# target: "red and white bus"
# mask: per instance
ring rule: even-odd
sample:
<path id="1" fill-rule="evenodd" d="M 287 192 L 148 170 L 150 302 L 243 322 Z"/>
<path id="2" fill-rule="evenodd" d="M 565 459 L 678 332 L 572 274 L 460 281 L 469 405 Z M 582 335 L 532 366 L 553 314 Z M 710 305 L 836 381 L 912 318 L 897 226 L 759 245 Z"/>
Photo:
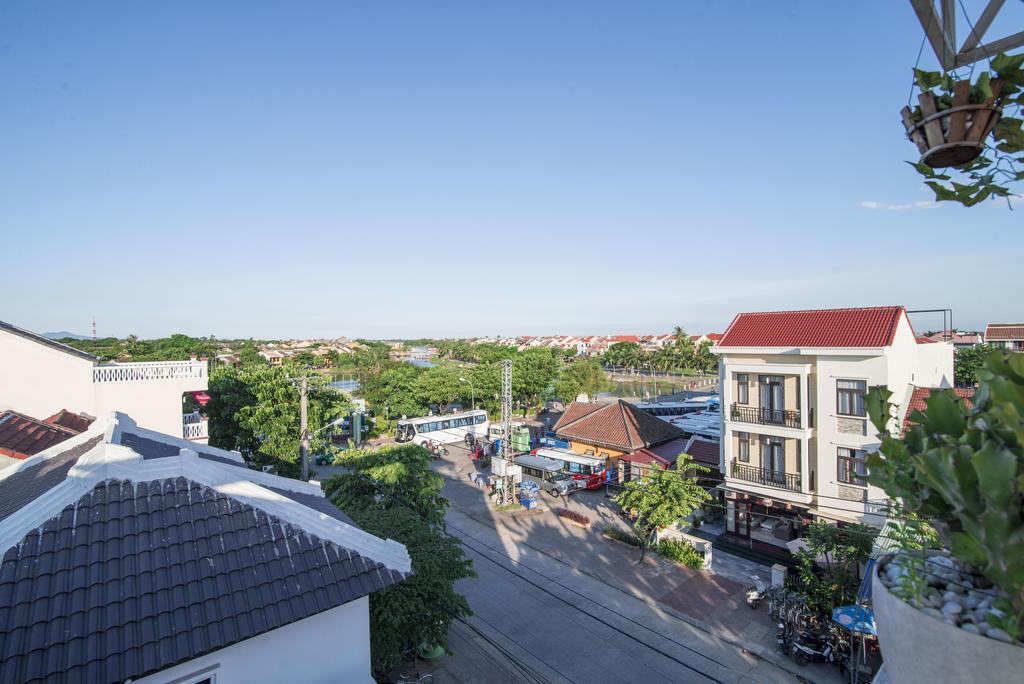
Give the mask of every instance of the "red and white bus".
<path id="1" fill-rule="evenodd" d="M 532 450 L 530 454 L 562 463 L 562 471 L 572 474 L 573 479 L 586 480 L 586 489 L 598 489 L 605 484 L 606 472 L 607 467 L 605 459 L 594 456 L 584 455 L 565 449 L 550 447 L 543 447 Z"/>

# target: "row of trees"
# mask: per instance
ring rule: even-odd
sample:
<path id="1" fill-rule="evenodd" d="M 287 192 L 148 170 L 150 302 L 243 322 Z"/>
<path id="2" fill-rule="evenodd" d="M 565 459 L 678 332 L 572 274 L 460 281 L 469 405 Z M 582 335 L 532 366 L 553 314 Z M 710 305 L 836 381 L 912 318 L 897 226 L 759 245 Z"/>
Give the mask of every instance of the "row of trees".
<path id="1" fill-rule="evenodd" d="M 620 342 L 610 345 L 602 358 L 604 366 L 635 369 L 651 369 L 663 372 L 678 370 L 696 370 L 703 373 L 714 373 L 718 368 L 718 359 L 710 352 L 712 344 L 708 339 L 697 345 L 682 328 L 677 326 L 675 330 L 675 339 L 673 343 L 664 346 L 654 351 L 647 352 L 637 342 Z"/>
<path id="2" fill-rule="evenodd" d="M 510 349 L 505 356 L 467 366 L 440 365 L 430 368 L 422 368 L 403 363 L 382 360 L 374 364 L 357 359 L 361 386 L 358 394 L 370 403 L 378 414 L 389 418 L 423 415 L 429 411 L 440 412 L 453 403 L 465 405 L 475 402 L 477 407 L 496 413 L 500 406 L 501 372 L 499 361 L 503 358 L 513 358 L 513 399 L 521 408 L 536 407 L 556 396 L 572 401 L 580 392 L 594 393 L 604 390 L 607 382 L 598 362 L 584 360 L 565 366 L 557 354 L 547 349 L 534 349 L 521 352 Z"/>

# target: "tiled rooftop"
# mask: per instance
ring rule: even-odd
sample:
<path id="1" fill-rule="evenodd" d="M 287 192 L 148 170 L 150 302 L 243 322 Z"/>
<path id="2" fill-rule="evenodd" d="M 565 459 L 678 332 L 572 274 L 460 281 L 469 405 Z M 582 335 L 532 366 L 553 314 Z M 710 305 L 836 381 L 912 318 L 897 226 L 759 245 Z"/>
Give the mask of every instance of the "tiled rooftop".
<path id="1" fill-rule="evenodd" d="M 5 411 L 0 414 L 0 454 L 21 458 L 34 455 L 66 440 L 75 435 L 79 431 L 72 430 L 24 415 L 14 411 Z"/>
<path id="2" fill-rule="evenodd" d="M 766 347 L 770 348 L 829 347 L 876 348 L 892 344 L 898 322 L 905 312 L 902 306 L 745 313 L 738 314 L 724 334 L 718 347 Z"/>
<path id="3" fill-rule="evenodd" d="M 140 429 L 129 419 L 120 414 L 66 443 L 11 467 L 0 474 L 0 682 L 120 682 L 139 677 L 344 604 L 403 580 L 412 570 L 403 546 L 360 531 L 316 486 L 250 470 L 233 454 L 206 446 L 196 459 L 188 441 Z"/>
<path id="4" fill-rule="evenodd" d="M 604 446 L 627 452 L 661 444 L 682 436 L 682 430 L 623 401 L 618 400 L 610 403 L 594 403 L 574 402 L 567 408 L 554 427 L 555 434 L 562 439 L 568 439 L 598 446 Z"/>

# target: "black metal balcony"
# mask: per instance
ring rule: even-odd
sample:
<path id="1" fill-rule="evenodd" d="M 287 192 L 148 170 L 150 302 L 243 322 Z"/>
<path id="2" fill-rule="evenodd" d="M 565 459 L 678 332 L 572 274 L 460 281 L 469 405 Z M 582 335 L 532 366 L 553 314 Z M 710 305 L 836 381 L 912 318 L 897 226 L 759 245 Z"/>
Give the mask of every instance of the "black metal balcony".
<path id="1" fill-rule="evenodd" d="M 801 428 L 800 412 L 793 410 L 779 410 L 766 408 L 743 406 L 736 404 L 732 404 L 731 411 L 731 418 L 735 421 L 754 424 Z"/>
<path id="2" fill-rule="evenodd" d="M 768 469 L 739 463 L 734 458 L 732 462 L 731 477 L 760 485 L 775 487 L 796 492 L 801 492 L 801 475 L 797 473 L 779 473 Z"/>

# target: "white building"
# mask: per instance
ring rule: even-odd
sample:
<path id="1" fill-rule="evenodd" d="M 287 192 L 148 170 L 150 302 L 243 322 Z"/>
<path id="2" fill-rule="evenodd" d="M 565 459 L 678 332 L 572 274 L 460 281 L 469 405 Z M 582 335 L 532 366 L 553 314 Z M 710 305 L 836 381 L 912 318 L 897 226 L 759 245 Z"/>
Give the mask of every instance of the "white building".
<path id="1" fill-rule="evenodd" d="M 411 562 L 404 545 L 368 534 L 328 501 L 318 485 L 249 470 L 238 455 L 143 429 L 126 416 L 118 414 L 99 420 L 87 431 L 0 472 L 0 592 L 0 613 L 6 617 L 0 635 L 0 682 L 134 682 L 150 684 L 250 684 L 255 682 L 352 683 L 371 684 L 369 594 L 404 580 L 411 574 Z"/>
<path id="2" fill-rule="evenodd" d="M 953 383 L 953 344 L 918 341 L 903 307 L 866 308 L 739 314 L 712 351 L 719 355 L 723 425 L 721 460 L 727 508 L 726 533 L 783 547 L 800 529 L 799 521 L 818 519 L 882 525 L 884 492 L 863 482 L 866 454 L 880 444 L 865 410 L 864 395 L 871 386 L 887 386 L 892 393 L 892 401 L 905 409 L 915 387 L 951 387 Z"/>
<path id="3" fill-rule="evenodd" d="M 96 357 L 58 342 L 0 321 L 0 410 L 11 409 L 31 416 L 45 417 L 65 409 L 99 418 L 116 410 L 128 413 L 144 427 L 163 433 L 185 437 L 204 444 L 207 437 L 206 421 L 194 414 L 183 414 L 183 400 L 187 394 L 206 390 L 208 386 L 207 362 L 203 360 L 159 362 L 101 363 Z"/>

